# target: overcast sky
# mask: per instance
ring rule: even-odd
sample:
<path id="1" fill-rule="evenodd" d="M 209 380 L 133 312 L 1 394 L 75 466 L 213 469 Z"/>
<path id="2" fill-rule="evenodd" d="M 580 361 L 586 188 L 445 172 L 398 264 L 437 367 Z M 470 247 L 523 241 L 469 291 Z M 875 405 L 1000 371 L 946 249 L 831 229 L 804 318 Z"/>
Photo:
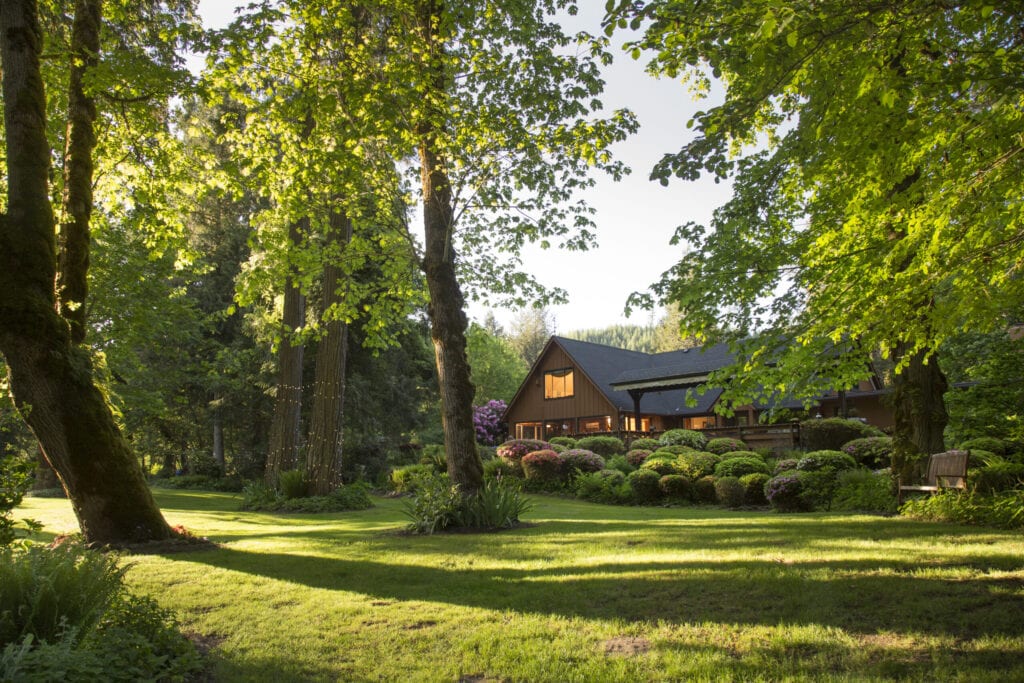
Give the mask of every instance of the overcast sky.
<path id="1" fill-rule="evenodd" d="M 622 312 L 629 293 L 644 290 L 679 259 L 682 248 L 668 245 L 675 228 L 690 220 L 706 224 L 715 208 L 726 201 L 731 188 L 704 178 L 696 182 L 674 181 L 667 188 L 648 179 L 651 168 L 665 153 L 677 151 L 691 134 L 684 125 L 695 110 L 708 108 L 707 102 L 696 103 L 686 88 L 678 82 L 653 79 L 645 73 L 643 59 L 635 61 L 619 49 L 629 37 L 617 33 L 612 40 L 616 61 L 605 70 L 606 90 L 602 100 L 608 113 L 619 108 L 631 108 L 641 125 L 638 133 L 614 148 L 615 155 L 634 170 L 619 184 L 599 176 L 597 187 L 585 197 L 596 210 L 598 246 L 584 253 L 531 249 L 524 253 L 525 264 L 547 285 L 564 288 L 569 294 L 571 303 L 551 308 L 559 332 L 601 327 L 622 322 L 647 324 L 653 317 L 645 311 L 636 311 L 627 321 Z M 232 0 L 200 0 L 200 12 L 206 27 L 222 27 L 231 19 L 236 2 Z M 580 15 L 573 20 L 571 30 L 584 29 L 599 34 L 604 1 L 583 0 Z M 516 312 L 495 310 L 498 320 L 507 326 Z M 487 310 L 471 304 L 470 317 L 481 321 Z"/>

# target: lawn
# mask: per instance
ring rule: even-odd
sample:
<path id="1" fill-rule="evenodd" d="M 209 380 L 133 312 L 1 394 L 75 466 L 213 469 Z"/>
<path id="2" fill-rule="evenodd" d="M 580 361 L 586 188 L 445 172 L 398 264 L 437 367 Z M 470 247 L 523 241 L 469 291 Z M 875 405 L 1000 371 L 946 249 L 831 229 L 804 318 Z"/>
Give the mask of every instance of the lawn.
<path id="1" fill-rule="evenodd" d="M 703 508 L 645 508 L 609 507 L 546 497 L 535 497 L 528 527 L 499 533 L 418 537 L 396 533 L 405 523 L 399 501 L 376 499 L 376 508 L 357 513 L 281 516 L 237 511 L 239 498 L 226 494 L 157 490 L 155 494 L 168 520 L 221 544 L 218 550 L 130 558 L 129 584 L 176 611 L 186 629 L 209 647 L 214 680 L 656 681 L 661 680 L 1024 680 L 1024 541 L 1020 533 L 908 521 L 903 519 L 829 514 L 784 515 Z M 48 534 L 76 529 L 66 501 L 26 498 L 23 514 L 44 521 Z"/>

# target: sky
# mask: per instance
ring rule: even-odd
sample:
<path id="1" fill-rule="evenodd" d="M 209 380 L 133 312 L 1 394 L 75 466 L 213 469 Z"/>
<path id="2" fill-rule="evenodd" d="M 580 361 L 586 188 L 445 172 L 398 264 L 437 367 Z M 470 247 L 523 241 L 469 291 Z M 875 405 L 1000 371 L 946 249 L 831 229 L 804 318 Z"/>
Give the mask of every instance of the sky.
<path id="1" fill-rule="evenodd" d="M 632 173 L 617 183 L 600 174 L 594 189 L 583 195 L 594 208 L 598 245 L 585 252 L 571 252 L 527 247 L 523 254 L 524 265 L 545 284 L 568 291 L 569 304 L 550 307 L 556 333 L 566 333 L 583 329 L 601 328 L 618 323 L 647 324 L 656 322 L 662 312 L 634 311 L 627 320 L 623 311 L 629 294 L 645 290 L 680 259 L 684 245 L 670 246 L 669 242 L 677 226 L 690 221 L 707 224 L 715 208 L 727 200 L 731 191 L 728 183 L 715 184 L 709 177 L 692 182 L 677 180 L 664 187 L 648 178 L 652 168 L 664 154 L 678 151 L 691 134 L 684 125 L 696 110 L 709 108 L 708 101 L 697 102 L 682 83 L 650 77 L 644 70 L 645 56 L 636 62 L 619 48 L 630 38 L 628 33 L 616 33 L 612 38 L 614 63 L 604 71 L 606 90 L 601 99 L 608 113 L 620 108 L 631 108 L 640 123 L 639 132 L 612 148 L 615 155 L 632 169 Z M 199 11 L 206 28 L 220 28 L 232 20 L 235 0 L 200 0 Z M 567 28 L 600 34 L 604 3 L 599 0 L 582 0 L 580 13 Z M 510 310 L 494 310 L 497 320 L 508 329 L 517 312 Z M 471 318 L 481 322 L 489 310 L 471 303 L 468 312 Z"/>

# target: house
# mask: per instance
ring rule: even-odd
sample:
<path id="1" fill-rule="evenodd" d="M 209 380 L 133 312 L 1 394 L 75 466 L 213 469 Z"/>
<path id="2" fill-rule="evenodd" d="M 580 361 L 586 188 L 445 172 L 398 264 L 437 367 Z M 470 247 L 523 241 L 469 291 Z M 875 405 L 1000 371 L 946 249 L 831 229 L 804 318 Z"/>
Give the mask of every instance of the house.
<path id="1" fill-rule="evenodd" d="M 743 406 L 728 418 L 714 413 L 722 389 L 698 390 L 707 380 L 710 373 L 732 363 L 732 356 L 725 344 L 656 354 L 650 354 L 554 336 L 548 342 L 509 405 L 505 415 L 511 437 L 547 439 L 554 436 L 615 432 L 659 432 L 673 428 L 729 430 L 755 425 L 768 406 Z M 872 380 L 850 391 L 830 393 L 818 398 L 817 411 L 824 416 L 856 415 L 879 427 L 891 426 L 892 417 L 879 400 L 886 390 Z M 799 404 L 781 404 L 773 407 L 803 407 Z M 695 405 L 687 405 L 688 394 Z"/>

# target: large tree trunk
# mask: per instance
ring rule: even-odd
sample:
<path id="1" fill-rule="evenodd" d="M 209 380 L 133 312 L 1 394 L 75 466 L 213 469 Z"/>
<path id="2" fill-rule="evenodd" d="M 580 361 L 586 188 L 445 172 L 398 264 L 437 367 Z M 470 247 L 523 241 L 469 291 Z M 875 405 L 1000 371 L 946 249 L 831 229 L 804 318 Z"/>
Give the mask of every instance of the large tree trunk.
<path id="1" fill-rule="evenodd" d="M 307 470 L 312 495 L 325 495 L 342 485 L 343 421 L 348 332 L 347 324 L 343 320 L 331 319 L 325 323 L 325 333 L 319 344 L 316 358 L 315 381 L 310 434 L 307 452 Z M 327 312 L 343 299 L 339 291 L 344 274 L 334 260 L 340 258 L 340 253 L 351 238 L 353 224 L 344 213 L 333 212 L 331 216 L 327 239 L 327 258 L 331 260 L 324 264 L 323 283 L 323 311 Z"/>
<path id="2" fill-rule="evenodd" d="M 468 321 L 463 309 L 465 304 L 456 273 L 456 256 L 453 243 L 455 226 L 451 185 L 438 152 L 437 133 L 444 115 L 444 111 L 433 111 L 417 126 L 425 235 L 425 250 L 422 265 L 428 288 L 430 302 L 428 308 L 440 390 L 448 474 L 466 496 L 476 493 L 483 486 L 483 466 L 477 450 L 472 415 L 472 403 L 475 393 L 466 352 L 466 332 Z M 424 44 L 426 80 L 428 84 L 427 99 L 442 100 L 447 85 L 442 59 L 444 47 L 437 33 L 444 4 L 437 0 L 422 0 L 419 9 L 419 28 Z"/>
<path id="3" fill-rule="evenodd" d="M 295 469 L 299 463 L 299 449 L 301 438 L 301 414 L 304 347 L 293 335 L 305 322 L 305 299 L 295 278 L 289 277 L 286 283 L 283 310 L 283 337 L 280 344 L 277 390 L 270 431 L 265 478 L 267 485 L 276 486 L 280 472 Z M 290 225 L 289 234 L 290 245 L 298 245 L 308 229 L 308 219 L 302 219 Z"/>
<path id="4" fill-rule="evenodd" d="M 921 464 L 928 455 L 944 451 L 944 432 L 948 419 L 944 398 L 948 383 L 939 366 L 937 355 L 933 353 L 926 361 L 922 350 L 909 357 L 908 363 L 899 374 L 895 375 L 891 398 L 895 421 L 893 465 L 893 472 L 906 480 L 919 476 Z M 902 345 L 897 348 L 896 361 L 906 354 Z"/>
<path id="5" fill-rule="evenodd" d="M 95 144 L 94 124 L 97 114 L 93 98 L 85 94 L 83 82 L 86 72 L 97 64 L 100 46 L 101 0 L 75 0 L 75 13 L 72 28 L 71 59 L 68 98 L 68 117 L 64 172 L 63 221 L 59 234 L 59 265 L 57 277 L 57 292 L 59 312 L 69 322 L 73 344 L 83 343 L 86 332 L 86 300 L 88 289 L 87 273 L 89 264 L 90 220 L 93 205 L 92 190 L 93 161 L 92 155 Z"/>
<path id="6" fill-rule="evenodd" d="M 56 313 L 56 250 L 55 225 L 48 194 L 49 151 L 46 139 L 45 97 L 39 66 L 41 38 L 35 2 L 31 0 L 6 0 L 0 4 L 0 53 L 2 60 L 8 166 L 8 209 L 0 225 L 0 349 L 7 360 L 12 393 L 18 408 L 35 435 L 68 494 L 85 538 L 92 543 L 116 543 L 168 538 L 171 533 L 151 495 L 138 464 L 118 430 L 104 397 L 94 384 L 88 354 L 73 347 L 67 322 Z"/>

